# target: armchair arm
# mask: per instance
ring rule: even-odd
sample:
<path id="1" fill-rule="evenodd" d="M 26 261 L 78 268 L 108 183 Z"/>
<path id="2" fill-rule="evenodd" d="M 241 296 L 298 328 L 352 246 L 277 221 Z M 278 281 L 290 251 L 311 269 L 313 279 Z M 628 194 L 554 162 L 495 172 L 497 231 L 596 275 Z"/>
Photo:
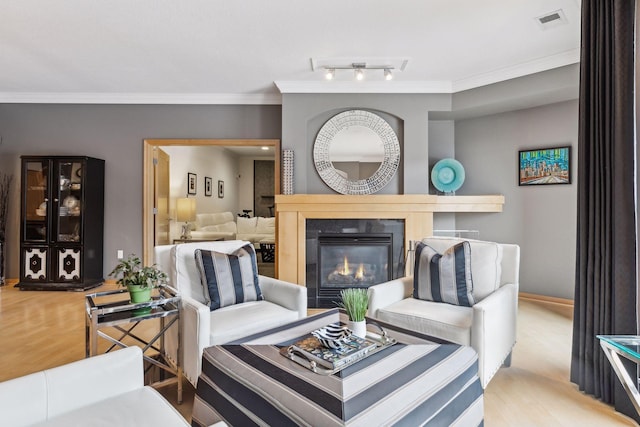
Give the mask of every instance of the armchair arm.
<path id="1" fill-rule="evenodd" d="M 210 308 L 194 299 L 183 296 L 181 302 L 181 316 L 182 358 L 181 363 L 184 375 L 195 387 L 201 368 L 203 350 L 210 345 Z M 167 340 L 165 344 L 169 357 L 176 361 L 177 351 L 177 337 L 173 336 L 172 338 Z"/>
<path id="2" fill-rule="evenodd" d="M 508 356 L 516 342 L 517 302 L 517 288 L 515 284 L 506 284 L 473 306 L 473 319 L 471 335 L 471 345 L 479 354 L 479 375 L 483 388 L 486 386 Z"/>
<path id="3" fill-rule="evenodd" d="M 392 280 L 387 282 L 372 286 L 368 288 L 369 303 L 368 307 L 367 316 L 374 318 L 377 318 L 377 311 L 380 309 L 411 296 L 413 292 L 413 276 L 407 276 L 401 278 Z"/>
<path id="4" fill-rule="evenodd" d="M 265 300 L 269 301 L 298 312 L 298 318 L 304 318 L 307 314 L 307 287 L 288 282 L 283 281 L 265 276 L 259 276 L 260 287 Z"/>

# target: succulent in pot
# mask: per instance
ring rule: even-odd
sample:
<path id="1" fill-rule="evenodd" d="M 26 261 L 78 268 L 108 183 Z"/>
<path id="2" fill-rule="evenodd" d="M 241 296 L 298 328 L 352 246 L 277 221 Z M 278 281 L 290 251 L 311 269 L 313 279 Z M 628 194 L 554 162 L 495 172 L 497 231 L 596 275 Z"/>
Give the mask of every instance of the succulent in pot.
<path id="1" fill-rule="evenodd" d="M 151 300 L 151 291 L 155 288 L 167 283 L 167 275 L 155 265 L 149 266 L 142 266 L 142 262 L 138 256 L 132 254 L 126 259 L 121 260 L 108 275 L 117 279 L 116 283 L 127 288 L 130 294 L 132 303 L 137 303 L 146 302 Z"/>

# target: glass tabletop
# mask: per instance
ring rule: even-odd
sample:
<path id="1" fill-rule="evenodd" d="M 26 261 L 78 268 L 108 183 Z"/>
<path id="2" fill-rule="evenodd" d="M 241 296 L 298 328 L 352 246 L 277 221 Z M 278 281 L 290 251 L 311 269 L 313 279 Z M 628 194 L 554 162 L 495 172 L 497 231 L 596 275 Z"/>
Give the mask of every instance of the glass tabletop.
<path id="1" fill-rule="evenodd" d="M 640 336 L 632 335 L 597 335 L 596 337 L 602 341 L 603 341 L 618 349 L 637 360 L 640 360 Z"/>
<path id="2" fill-rule="evenodd" d="M 85 306 L 87 314 L 89 318 L 96 318 L 98 324 L 104 326 L 109 326 L 128 321 L 139 321 L 145 319 L 163 317 L 177 313 L 179 309 L 180 297 L 175 289 L 164 285 L 154 290 L 151 301 L 140 303 L 132 303 L 128 298 L 128 290 L 122 289 L 93 293 L 85 295 Z"/>

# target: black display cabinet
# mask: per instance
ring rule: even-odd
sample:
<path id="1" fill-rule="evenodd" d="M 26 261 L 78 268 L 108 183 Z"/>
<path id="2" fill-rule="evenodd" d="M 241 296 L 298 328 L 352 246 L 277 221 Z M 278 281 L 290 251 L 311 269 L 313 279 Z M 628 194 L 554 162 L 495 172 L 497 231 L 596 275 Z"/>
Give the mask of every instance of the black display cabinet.
<path id="1" fill-rule="evenodd" d="M 20 281 L 16 286 L 23 290 L 87 290 L 103 283 L 104 168 L 104 160 L 82 156 L 22 156 L 21 199 Z"/>

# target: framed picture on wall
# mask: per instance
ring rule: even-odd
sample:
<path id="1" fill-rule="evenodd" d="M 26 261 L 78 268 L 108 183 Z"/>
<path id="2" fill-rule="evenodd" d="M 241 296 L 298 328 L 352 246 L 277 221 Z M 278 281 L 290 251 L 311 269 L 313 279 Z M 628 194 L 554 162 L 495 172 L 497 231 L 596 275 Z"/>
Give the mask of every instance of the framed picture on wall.
<path id="1" fill-rule="evenodd" d="M 545 148 L 519 151 L 518 159 L 519 163 L 519 169 L 518 180 L 520 186 L 562 184 L 571 184 L 571 146 L 559 147 Z"/>
<path id="2" fill-rule="evenodd" d="M 224 181 L 219 180 L 218 183 L 218 198 L 224 198 Z"/>
<path id="3" fill-rule="evenodd" d="M 210 197 L 212 196 L 212 178 L 210 177 L 205 177 L 204 185 L 205 191 L 205 196 Z"/>
<path id="4" fill-rule="evenodd" d="M 197 175 L 193 173 L 188 173 L 188 182 L 187 180 L 188 186 L 188 194 L 191 195 L 196 195 L 197 189 Z"/>

